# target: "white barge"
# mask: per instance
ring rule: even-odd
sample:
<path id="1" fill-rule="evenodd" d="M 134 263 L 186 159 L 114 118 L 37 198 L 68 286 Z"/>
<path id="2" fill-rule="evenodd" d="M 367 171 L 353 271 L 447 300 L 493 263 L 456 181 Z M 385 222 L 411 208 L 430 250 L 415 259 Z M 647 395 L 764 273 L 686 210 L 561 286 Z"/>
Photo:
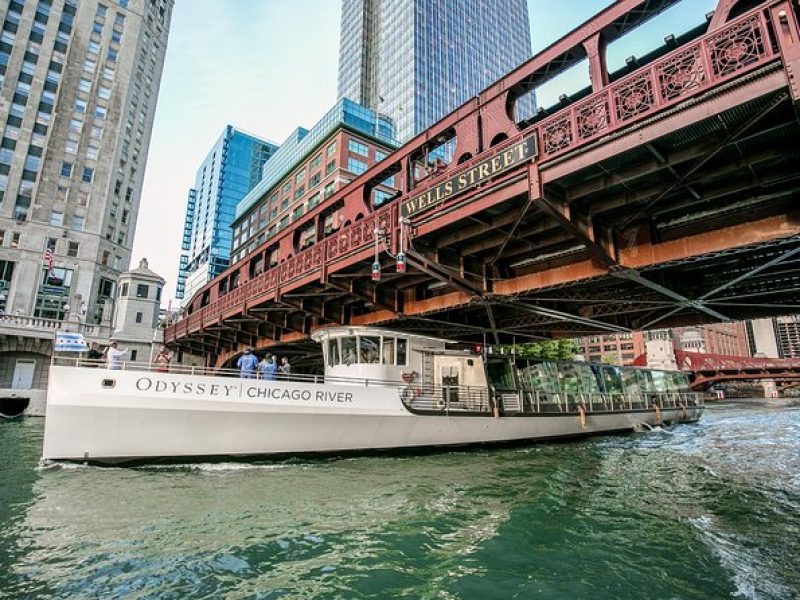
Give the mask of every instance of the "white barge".
<path id="1" fill-rule="evenodd" d="M 166 459 L 320 453 L 451 446 L 537 440 L 630 430 L 643 425 L 697 421 L 703 413 L 702 395 L 692 393 L 683 373 L 590 364 L 519 359 L 456 349 L 443 340 L 377 329 L 352 327 L 320 330 L 312 337 L 323 346 L 324 375 L 292 375 L 290 380 L 240 379 L 239 373 L 175 367 L 164 373 L 140 364 L 125 364 L 121 370 L 90 367 L 77 359 L 53 364 L 50 375 L 42 459 L 102 462 L 147 461 Z"/>

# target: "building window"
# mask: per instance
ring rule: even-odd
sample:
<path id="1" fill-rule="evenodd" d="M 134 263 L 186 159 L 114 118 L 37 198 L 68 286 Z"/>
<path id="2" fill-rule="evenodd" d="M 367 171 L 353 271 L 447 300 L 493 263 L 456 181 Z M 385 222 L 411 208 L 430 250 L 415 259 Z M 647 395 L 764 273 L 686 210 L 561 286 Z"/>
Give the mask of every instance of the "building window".
<path id="1" fill-rule="evenodd" d="M 335 188 L 335 182 L 331 182 L 327 184 L 326 185 L 324 189 L 324 196 L 326 199 L 330 197 L 334 194 Z"/>
<path id="2" fill-rule="evenodd" d="M 306 174 L 305 170 L 302 170 L 297 173 L 296 174 L 294 178 L 295 184 L 298 184 L 304 180 Z"/>
<path id="3" fill-rule="evenodd" d="M 363 156 L 367 157 L 369 155 L 369 151 L 368 147 L 364 144 L 353 139 L 348 141 L 348 150 L 353 153 Z"/>
<path id="4" fill-rule="evenodd" d="M 136 293 L 136 298 L 148 298 L 149 292 L 149 286 L 144 284 L 137 284 Z"/>
<path id="5" fill-rule="evenodd" d="M 356 175 L 359 175 L 367 171 L 367 164 L 357 159 L 351 157 L 348 160 L 348 171 L 349 171 Z"/>
<path id="6" fill-rule="evenodd" d="M 129 284 L 126 282 L 121 285 L 121 289 L 120 294 L 121 297 L 126 297 L 128 296 Z"/>
<path id="7" fill-rule="evenodd" d="M 135 322 L 138 323 L 142 323 L 143 317 L 143 313 L 141 312 L 137 312 L 135 318 Z"/>
<path id="8" fill-rule="evenodd" d="M 12 235 L 11 243 L 10 247 L 14 249 L 18 249 L 20 242 L 20 233 L 16 232 L 15 231 Z"/>
<path id="9" fill-rule="evenodd" d="M 327 148 L 326 152 L 326 156 L 330 157 L 331 156 L 336 152 L 336 143 L 334 140 L 334 142 L 330 144 Z"/>
<path id="10" fill-rule="evenodd" d="M 71 177 L 72 174 L 73 164 L 69 162 L 64 161 L 62 164 L 61 171 L 61 176 L 67 178 Z"/>
<path id="11" fill-rule="evenodd" d="M 326 175 L 329 175 L 334 172 L 335 168 L 336 168 L 336 164 L 335 160 L 332 160 L 326 164 Z"/>
<path id="12" fill-rule="evenodd" d="M 384 152 L 376 149 L 375 152 L 375 162 L 379 162 L 386 158 L 387 154 Z"/>
<path id="13" fill-rule="evenodd" d="M 67 255 L 71 257 L 78 257 L 79 243 L 77 242 L 70 241 L 69 243 L 68 241 L 68 246 Z"/>
<path id="14" fill-rule="evenodd" d="M 131 350 L 130 354 L 131 358 L 131 361 L 134 362 L 137 360 L 138 352 L 138 351 L 134 349 L 135 350 Z"/>
<path id="15" fill-rule="evenodd" d="M 93 176 L 93 169 L 90 167 L 84 167 L 83 170 L 82 177 L 82 181 L 84 182 L 91 183 Z"/>
<path id="16" fill-rule="evenodd" d="M 69 305 L 72 270 L 55 267 L 51 270 L 47 266 L 43 266 L 42 271 L 41 283 L 38 289 L 34 312 L 34 316 L 44 318 L 63 320 L 66 316 L 66 309 Z"/>
<path id="17" fill-rule="evenodd" d="M 53 209 L 50 216 L 50 225 L 59 227 L 63 225 L 64 213 L 61 211 Z"/>

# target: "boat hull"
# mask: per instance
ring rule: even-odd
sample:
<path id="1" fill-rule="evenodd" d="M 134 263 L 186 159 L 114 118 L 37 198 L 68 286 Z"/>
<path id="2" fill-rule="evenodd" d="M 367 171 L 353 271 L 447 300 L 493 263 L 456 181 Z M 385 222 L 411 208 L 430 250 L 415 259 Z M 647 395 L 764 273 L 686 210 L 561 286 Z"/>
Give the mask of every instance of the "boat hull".
<path id="1" fill-rule="evenodd" d="M 47 460 L 84 460 L 99 462 L 221 456 L 243 456 L 341 452 L 511 442 L 583 435 L 632 429 L 645 423 L 654 426 L 663 421 L 696 421 L 702 413 L 702 407 L 599 413 L 587 413 L 583 421 L 578 414 L 557 413 L 505 416 L 418 415 L 406 410 L 395 387 L 322 385 L 305 383 L 275 382 L 64 367 L 52 367 L 42 457 Z"/>

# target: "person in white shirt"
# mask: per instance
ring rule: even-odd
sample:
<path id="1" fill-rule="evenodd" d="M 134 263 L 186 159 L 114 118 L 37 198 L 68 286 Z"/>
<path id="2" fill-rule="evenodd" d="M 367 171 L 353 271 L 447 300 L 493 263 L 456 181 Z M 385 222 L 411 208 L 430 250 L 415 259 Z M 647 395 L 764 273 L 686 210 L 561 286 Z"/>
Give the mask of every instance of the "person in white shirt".
<path id="1" fill-rule="evenodd" d="M 127 348 L 123 349 L 117 349 L 118 345 L 116 341 L 111 341 L 105 352 L 107 363 L 107 368 L 113 370 L 121 370 L 123 362 L 129 352 Z"/>

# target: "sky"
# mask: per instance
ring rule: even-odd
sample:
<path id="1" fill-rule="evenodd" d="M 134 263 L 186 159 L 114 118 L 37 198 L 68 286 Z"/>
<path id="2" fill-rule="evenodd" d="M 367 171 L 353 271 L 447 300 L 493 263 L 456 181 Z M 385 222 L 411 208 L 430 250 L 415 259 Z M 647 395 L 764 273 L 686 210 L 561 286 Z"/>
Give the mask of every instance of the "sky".
<path id="1" fill-rule="evenodd" d="M 176 0 L 145 176 L 131 264 L 136 266 L 141 258 L 148 258 L 150 268 L 167 279 L 165 301 L 174 296 L 187 194 L 194 182 L 196 170 L 228 123 L 279 144 L 298 126 L 310 127 L 317 122 L 336 101 L 340 15 L 340 0 Z M 613 2 L 610 0 L 571 0 L 565 3 L 548 0 L 528 0 L 534 55 Z M 702 16 L 714 8 L 715 0 L 686 0 L 623 42 L 608 48 L 609 69 L 624 64 L 625 57 L 654 48 L 667 33 L 680 32 L 702 21 Z M 587 85 L 588 73 L 577 68 L 536 93 L 540 103 L 546 105 L 565 92 L 569 93 Z"/>

